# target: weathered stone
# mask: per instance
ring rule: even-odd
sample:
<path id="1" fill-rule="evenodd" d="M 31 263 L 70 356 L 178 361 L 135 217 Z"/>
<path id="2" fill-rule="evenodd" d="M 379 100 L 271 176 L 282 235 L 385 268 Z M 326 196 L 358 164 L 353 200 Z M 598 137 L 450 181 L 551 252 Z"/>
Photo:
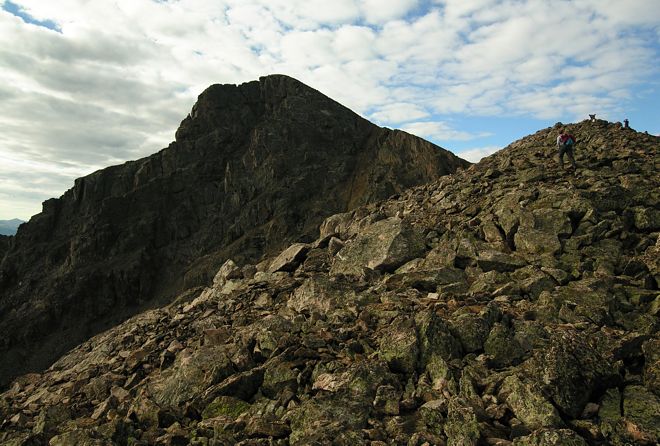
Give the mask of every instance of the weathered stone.
<path id="1" fill-rule="evenodd" d="M 204 419 L 213 418 L 220 416 L 225 416 L 233 418 L 236 418 L 250 409 L 250 405 L 242 400 L 229 396 L 218 396 L 204 409 L 201 415 Z"/>
<path id="2" fill-rule="evenodd" d="M 561 244 L 556 234 L 546 232 L 536 229 L 528 227 L 521 227 L 516 233 L 514 237 L 516 250 L 521 253 L 529 259 L 533 256 L 554 255 L 560 252 L 561 248 Z"/>
<path id="3" fill-rule="evenodd" d="M 40 411 L 34 422 L 33 432 L 39 434 L 46 433 L 50 433 L 56 430 L 61 425 L 71 419 L 71 412 L 68 407 L 60 406 L 49 406 L 51 407 L 46 407 Z"/>
<path id="4" fill-rule="evenodd" d="M 566 429 L 542 429 L 532 433 L 531 435 L 514 439 L 513 446 L 588 446 L 588 444 L 583 438 L 573 431 Z"/>
<path id="5" fill-rule="evenodd" d="M 612 314 L 616 303 L 613 293 L 607 292 L 600 284 L 586 280 L 570 283 L 569 285 L 550 292 L 542 291 L 539 297 L 539 313 L 548 320 L 558 320 L 571 323 L 587 321 L 602 325 L 610 324 L 612 320 Z"/>
<path id="6" fill-rule="evenodd" d="M 265 395 L 270 398 L 274 398 L 286 388 L 295 390 L 297 383 L 298 370 L 294 369 L 294 364 L 286 362 L 275 363 L 266 367 L 264 375 L 264 378 L 261 389 L 264 394 Z"/>
<path id="7" fill-rule="evenodd" d="M 461 282 L 465 280 L 465 274 L 461 269 L 447 267 L 446 268 L 399 273 L 394 274 L 388 277 L 385 281 L 387 288 L 393 290 L 404 290 L 408 288 L 413 288 L 425 291 L 435 291 L 438 286 Z"/>
<path id="8" fill-rule="evenodd" d="M 291 434 L 289 438 L 291 445 L 308 445 L 320 440 L 338 437 L 342 433 L 365 428 L 369 412 L 369 406 L 364 406 L 360 403 L 351 400 L 338 397 L 329 396 L 311 399 L 304 402 L 300 407 L 293 411 L 290 417 L 291 421 Z"/>
<path id="9" fill-rule="evenodd" d="M 394 217 L 379 221 L 370 226 L 359 236 L 352 240 L 347 241 L 345 246 L 338 252 L 331 270 L 331 274 L 346 274 L 361 275 L 364 267 L 376 270 L 393 271 L 406 262 L 423 254 L 425 246 L 423 237 L 400 218 Z"/>
<path id="10" fill-rule="evenodd" d="M 247 401 L 251 399 L 256 394 L 263 382 L 264 376 L 264 368 L 256 368 L 244 372 L 233 375 L 219 383 L 206 389 L 198 399 L 201 400 L 203 407 L 217 396 L 232 396 Z"/>
<path id="11" fill-rule="evenodd" d="M 272 273 L 283 271 L 294 271 L 302 261 L 309 250 L 309 246 L 307 244 L 299 243 L 295 243 L 280 253 L 271 263 L 268 271 Z"/>
<path id="12" fill-rule="evenodd" d="M 642 386 L 628 386 L 624 388 L 623 397 L 623 415 L 626 421 L 626 429 L 629 436 L 636 442 L 644 444 L 652 444 L 660 438 L 660 397 L 652 393 Z"/>
<path id="13" fill-rule="evenodd" d="M 242 277 L 242 272 L 240 268 L 235 264 L 233 260 L 228 259 L 221 267 L 218 271 L 214 277 L 213 282 L 214 286 L 221 286 L 228 280 L 238 279 Z"/>
<path id="14" fill-rule="evenodd" d="M 155 402 L 161 405 L 175 407 L 191 399 L 205 389 L 217 383 L 230 375 L 235 371 L 233 365 L 222 346 L 204 346 L 195 351 L 188 353 L 184 350 L 178 354 L 174 364 L 170 368 L 163 372 L 162 376 L 151 384 L 151 394 Z"/>
<path id="15" fill-rule="evenodd" d="M 633 207 L 634 223 L 636 228 L 642 231 L 656 231 L 660 230 L 660 213 L 657 209 L 641 207 Z"/>
<path id="16" fill-rule="evenodd" d="M 355 295 L 355 291 L 342 282 L 337 279 L 328 277 L 324 275 L 314 275 L 304 280 L 302 285 L 295 290 L 287 302 L 287 306 L 298 312 L 310 312 L 317 311 L 322 313 L 326 313 L 344 305 L 349 305 L 356 299 Z"/>
<path id="17" fill-rule="evenodd" d="M 446 422 L 444 426 L 444 431 L 447 437 L 447 446 L 476 446 L 480 438 L 480 432 L 478 422 L 473 408 L 460 398 L 456 397 L 450 400 L 448 407 L 448 413 Z"/>
<path id="18" fill-rule="evenodd" d="M 481 251 L 477 258 L 477 265 L 485 272 L 492 271 L 492 270 L 500 272 L 511 272 L 523 267 L 528 263 L 524 260 L 514 256 L 496 251 Z"/>
<path id="19" fill-rule="evenodd" d="M 656 339 L 652 339 L 643 344 L 642 348 L 645 360 L 644 365 L 644 384 L 659 397 L 660 395 L 660 340 Z"/>
<path id="20" fill-rule="evenodd" d="M 272 417 L 254 417 L 248 421 L 245 428 L 245 432 L 248 436 L 253 437 L 282 438 L 287 437 L 291 431 L 287 424 Z"/>
<path id="21" fill-rule="evenodd" d="M 459 315 L 451 321 L 452 332 L 460 342 L 465 352 L 475 352 L 483 350 L 484 343 L 488 337 L 491 328 L 489 323 L 481 315 L 470 313 L 464 313 Z"/>
<path id="22" fill-rule="evenodd" d="M 391 385 L 384 385 L 377 387 L 376 394 L 373 404 L 375 410 L 385 415 L 399 415 L 399 401 L 401 394 Z"/>
<path id="23" fill-rule="evenodd" d="M 449 362 L 453 359 L 462 357 L 462 348 L 460 343 L 451 332 L 449 326 L 440 318 L 433 313 L 423 312 L 415 316 L 416 325 L 417 325 L 420 353 L 419 357 L 420 369 L 425 370 L 431 380 L 432 387 L 439 389 L 446 387 L 453 380 L 451 369 Z"/>
<path id="24" fill-rule="evenodd" d="M 532 210 L 534 225 L 533 223 L 534 228 L 550 234 L 556 234 L 561 239 L 571 235 L 573 231 L 570 219 L 565 211 L 560 209 L 546 208 Z"/>
<path id="25" fill-rule="evenodd" d="M 550 402 L 545 399 L 539 389 L 530 384 L 523 383 L 517 376 L 513 375 L 505 379 L 500 390 L 500 394 L 517 418 L 532 430 L 548 427 L 563 427 L 563 422 L 559 414 L 555 408 Z"/>
<path id="26" fill-rule="evenodd" d="M 434 400 L 424 403 L 419 409 L 420 417 L 429 430 L 436 432 L 442 432 L 444 427 L 445 419 L 444 413 L 447 411 L 447 402 L 444 400 Z"/>
<path id="27" fill-rule="evenodd" d="M 618 371 L 608 358 L 604 357 L 601 352 L 593 348 L 581 334 L 570 330 L 563 330 L 552 334 L 549 347 L 544 350 L 535 352 L 534 356 L 525 364 L 529 371 L 529 376 L 544 394 L 548 396 L 555 405 L 570 416 L 576 418 L 581 414 L 593 391 L 597 388 L 607 388 L 617 383 L 620 379 Z"/>
<path id="28" fill-rule="evenodd" d="M 379 356 L 388 363 L 392 371 L 400 373 L 410 374 L 416 371 L 419 351 L 418 342 L 415 325 L 413 320 L 405 318 L 398 318 L 381 333 L 379 345 Z"/>
<path id="29" fill-rule="evenodd" d="M 69 446 L 73 445 L 80 446 L 108 446 L 112 444 L 110 441 L 92 437 L 94 436 L 91 431 L 84 429 L 76 429 L 74 430 L 57 435 L 51 438 L 48 443 L 49 446 Z"/>
<path id="30" fill-rule="evenodd" d="M 525 352 L 522 347 L 516 339 L 513 331 L 502 324 L 497 323 L 492 328 L 484 344 L 484 352 L 491 357 L 490 360 L 495 367 L 503 367 L 519 363 Z"/>

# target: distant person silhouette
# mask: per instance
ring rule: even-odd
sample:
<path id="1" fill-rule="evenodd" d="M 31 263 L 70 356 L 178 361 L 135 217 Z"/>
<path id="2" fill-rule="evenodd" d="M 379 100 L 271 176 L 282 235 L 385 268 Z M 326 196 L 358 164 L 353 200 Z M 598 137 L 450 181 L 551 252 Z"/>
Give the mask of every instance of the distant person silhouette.
<path id="1" fill-rule="evenodd" d="M 563 159 L 564 155 L 567 155 L 574 171 L 576 170 L 576 164 L 573 153 L 573 149 L 576 141 L 575 137 L 571 134 L 562 132 L 557 138 L 557 143 L 559 160 L 559 164 L 562 169 L 564 168 L 564 163 Z"/>
<path id="2" fill-rule="evenodd" d="M 629 121 L 626 117 L 626 120 L 625 118 L 623 122 L 624 124 L 624 128 L 629 128 Z"/>

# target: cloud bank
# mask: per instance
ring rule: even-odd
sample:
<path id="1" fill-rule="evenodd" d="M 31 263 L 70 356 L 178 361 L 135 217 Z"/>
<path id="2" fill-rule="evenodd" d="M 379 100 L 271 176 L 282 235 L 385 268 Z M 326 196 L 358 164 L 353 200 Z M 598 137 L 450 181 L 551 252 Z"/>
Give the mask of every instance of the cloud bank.
<path id="1" fill-rule="evenodd" d="M 548 119 L 583 116 L 598 109 L 600 116 L 618 113 L 644 89 L 655 89 L 660 31 L 660 11 L 655 0 L 555 0 L 540 2 L 533 0 L 304 0 L 117 0 L 112 2 L 16 0 L 2 3 L 0 21 L 0 218 L 27 217 L 40 210 L 40 201 L 59 194 L 72 185 L 73 179 L 102 167 L 153 153 L 173 139 L 174 131 L 201 91 L 213 83 L 242 83 L 270 73 L 286 73 L 319 90 L 380 125 L 401 128 L 450 148 L 452 141 L 476 141 L 491 134 L 462 125 L 461 118 L 481 116 L 521 116 Z"/>

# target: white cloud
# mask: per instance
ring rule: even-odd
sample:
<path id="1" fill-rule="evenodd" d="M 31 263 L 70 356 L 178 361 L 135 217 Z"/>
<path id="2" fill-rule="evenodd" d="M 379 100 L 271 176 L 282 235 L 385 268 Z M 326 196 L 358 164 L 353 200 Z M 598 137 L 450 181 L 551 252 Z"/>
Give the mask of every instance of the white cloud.
<path id="1" fill-rule="evenodd" d="M 446 123 L 440 122 L 423 121 L 419 122 L 409 123 L 402 126 L 402 130 L 428 139 L 441 140 L 467 141 L 481 137 L 489 136 L 490 134 L 485 132 L 477 133 L 477 134 L 456 130 Z"/>
<path id="2" fill-rule="evenodd" d="M 502 149 L 502 147 L 496 146 L 484 146 L 486 147 L 473 148 L 455 152 L 456 155 L 468 161 L 475 163 L 479 162 L 483 158 L 492 154 Z"/>
<path id="3" fill-rule="evenodd" d="M 409 103 L 402 103 L 392 103 L 381 106 L 378 111 L 370 115 L 369 118 L 378 123 L 393 123 L 397 124 L 427 118 L 430 114 L 421 107 L 415 104 Z"/>
<path id="4" fill-rule="evenodd" d="M 368 22 L 376 24 L 381 24 L 389 21 L 403 18 L 418 5 L 419 0 L 362 0 L 360 6 L 362 14 Z"/>
<path id="5" fill-rule="evenodd" d="M 59 28 L 59 33 L 0 10 L 0 154 L 17 162 L 51 163 L 72 162 L 81 168 L 76 172 L 66 169 L 48 186 L 53 196 L 72 185 L 73 176 L 105 164 L 146 155 L 166 145 L 198 94 L 212 83 L 241 83 L 269 73 L 285 73 L 297 78 L 364 115 L 390 127 L 406 123 L 405 130 L 433 139 L 462 141 L 483 137 L 483 133 L 465 132 L 454 118 L 457 114 L 488 116 L 531 116 L 552 120 L 566 115 L 583 116 L 589 113 L 617 116 L 635 96 L 634 89 L 658 74 L 657 58 L 660 39 L 660 11 L 655 0 L 585 0 L 563 1 L 503 0 L 334 0 L 183 0 L 160 2 L 149 0 L 117 0 L 112 2 L 17 0 L 12 1 L 38 21 L 53 21 Z M 2 182 L 17 178 L 7 169 L 0 172 Z M 18 196 L 16 181 L 12 187 L 1 186 Z"/>

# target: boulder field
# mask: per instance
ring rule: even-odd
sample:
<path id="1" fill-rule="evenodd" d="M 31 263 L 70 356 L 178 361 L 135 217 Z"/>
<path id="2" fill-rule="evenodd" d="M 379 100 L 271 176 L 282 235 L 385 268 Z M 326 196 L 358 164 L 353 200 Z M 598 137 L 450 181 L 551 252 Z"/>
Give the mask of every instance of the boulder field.
<path id="1" fill-rule="evenodd" d="M 326 218 L 315 241 L 299 242 L 254 265 L 225 261 L 210 286 L 184 293 L 171 305 L 144 312 L 74 348 L 44 372 L 19 376 L 0 397 L 1 442 L 7 445 L 148 445 L 447 445 L 540 446 L 563 445 L 654 445 L 660 436 L 660 295 L 660 138 L 602 121 L 548 127 L 518 141 L 473 166 L 379 202 Z M 564 129 L 577 136 L 577 173 L 558 168 L 554 138 Z"/>

